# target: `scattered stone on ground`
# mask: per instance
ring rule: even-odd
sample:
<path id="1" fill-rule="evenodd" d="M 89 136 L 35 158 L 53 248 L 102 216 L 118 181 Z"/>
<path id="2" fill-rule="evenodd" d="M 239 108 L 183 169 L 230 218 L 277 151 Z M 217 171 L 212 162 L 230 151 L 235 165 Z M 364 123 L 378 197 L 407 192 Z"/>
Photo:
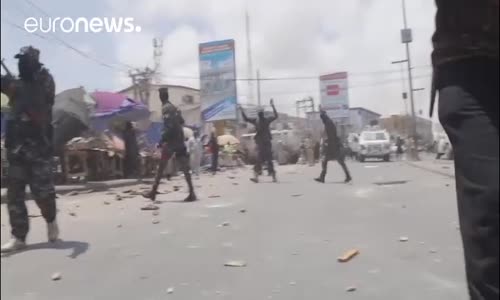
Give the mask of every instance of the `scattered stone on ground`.
<path id="1" fill-rule="evenodd" d="M 240 211 L 238 212 L 242 213 L 246 213 L 247 210 L 245 209 L 240 209 Z"/>
<path id="2" fill-rule="evenodd" d="M 341 256 L 337 258 L 338 262 L 347 262 L 357 255 L 359 254 L 359 250 L 355 249 L 352 249 L 346 252 Z"/>
<path id="3" fill-rule="evenodd" d="M 220 195 L 211 195 L 209 196 L 207 197 L 209 198 L 220 198 Z"/>
<path id="4" fill-rule="evenodd" d="M 152 215 L 154 216 L 158 216 L 159 215 L 159 211 L 158 210 L 154 210 L 156 211 L 153 211 Z"/>
<path id="5" fill-rule="evenodd" d="M 51 278 L 53 281 L 57 281 L 61 279 L 62 277 L 61 273 L 57 272 L 55 273 L 53 273 L 51 277 Z"/>
<path id="6" fill-rule="evenodd" d="M 174 288 L 173 287 L 169 287 L 167 290 L 167 294 L 172 294 L 174 292 Z"/>
<path id="7" fill-rule="evenodd" d="M 407 242 L 409 240 L 408 237 L 404 236 L 401 236 L 399 239 L 400 242 Z"/>
<path id="8" fill-rule="evenodd" d="M 301 194 L 295 194 L 291 195 L 291 197 L 299 197 L 303 195 Z"/>
<path id="9" fill-rule="evenodd" d="M 352 286 L 348 287 L 346 289 L 347 292 L 352 292 L 356 291 L 356 287 Z"/>
<path id="10" fill-rule="evenodd" d="M 141 210 L 148 211 L 158 210 L 159 208 L 159 207 L 153 204 L 147 204 L 146 206 L 142 207 L 141 206 Z"/>
<path id="11" fill-rule="evenodd" d="M 106 205 L 110 205 L 110 202 L 108 201 L 103 201 L 103 204 Z"/>
<path id="12" fill-rule="evenodd" d="M 75 217 L 76 217 L 76 213 L 74 212 L 69 212 L 69 215 Z"/>
<path id="13" fill-rule="evenodd" d="M 152 224 L 157 224 L 161 222 L 157 219 L 153 219 L 152 222 Z"/>
<path id="14" fill-rule="evenodd" d="M 246 267 L 246 262 L 242 261 L 229 261 L 225 263 L 224 266 L 229 267 Z"/>

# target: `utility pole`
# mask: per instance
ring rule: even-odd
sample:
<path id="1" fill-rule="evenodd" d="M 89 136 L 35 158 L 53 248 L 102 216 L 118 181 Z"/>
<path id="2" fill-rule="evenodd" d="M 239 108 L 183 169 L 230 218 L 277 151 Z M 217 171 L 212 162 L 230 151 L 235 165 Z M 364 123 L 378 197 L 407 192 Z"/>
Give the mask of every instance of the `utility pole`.
<path id="1" fill-rule="evenodd" d="M 411 146 L 409 156 L 411 160 L 419 160 L 418 154 L 417 143 L 417 137 L 416 120 L 414 100 L 414 93 L 412 76 L 412 72 L 410 50 L 409 44 L 412 42 L 412 33 L 411 29 L 407 27 L 406 9 L 405 0 L 402 0 L 402 8 L 404 27 L 401 31 L 401 41 L 405 44 L 406 52 L 406 59 L 398 62 L 392 62 L 395 63 L 407 62 L 409 85 L 410 102 L 412 119 L 411 124 Z"/>
<path id="2" fill-rule="evenodd" d="M 136 69 L 135 72 L 129 72 L 129 77 L 131 78 L 134 91 L 134 96 L 135 100 L 139 100 L 143 103 L 149 108 L 150 89 L 151 83 L 154 76 L 156 72 L 148 67 L 147 66 L 144 70 Z"/>
<path id="3" fill-rule="evenodd" d="M 163 52 L 163 40 L 159 38 L 154 38 L 153 41 L 153 47 L 154 51 L 153 53 L 154 63 L 154 67 L 153 69 L 155 73 L 154 80 L 156 84 L 159 84 L 161 80 L 160 79 L 160 75 L 161 63 Z"/>
<path id="4" fill-rule="evenodd" d="M 256 74 L 257 84 L 257 91 L 258 103 L 258 107 L 261 108 L 261 97 L 260 80 L 260 73 L 258 69 Z"/>
<path id="5" fill-rule="evenodd" d="M 252 57 L 251 48 L 250 27 L 250 23 L 248 11 L 247 10 L 245 15 L 246 27 L 246 32 L 247 54 L 247 75 L 249 79 L 253 76 L 253 72 Z M 253 103 L 254 99 L 253 81 L 252 80 L 248 80 L 248 99 L 247 103 Z"/>

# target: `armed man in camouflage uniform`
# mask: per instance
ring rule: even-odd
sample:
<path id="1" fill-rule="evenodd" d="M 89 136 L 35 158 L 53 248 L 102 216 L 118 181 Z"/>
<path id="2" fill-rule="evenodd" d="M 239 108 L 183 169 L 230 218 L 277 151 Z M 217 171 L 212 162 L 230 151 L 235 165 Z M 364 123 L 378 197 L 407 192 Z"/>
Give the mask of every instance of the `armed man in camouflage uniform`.
<path id="1" fill-rule="evenodd" d="M 49 242 L 54 242 L 58 237 L 59 232 L 56 220 L 56 198 L 52 170 L 52 110 L 55 94 L 55 86 L 53 78 L 49 72 L 39 61 L 39 50 L 29 46 L 21 49 L 20 53 L 14 57 L 18 59 L 19 79 L 15 79 L 11 76 L 2 77 L 2 91 L 9 96 L 12 115 L 7 124 L 6 133 L 6 141 L 7 157 L 9 165 L 8 180 L 7 203 L 12 231 L 12 239 L 0 248 L 2 252 L 10 252 L 24 248 L 29 228 L 28 212 L 25 203 L 25 188 L 28 184 L 32 194 L 47 224 Z"/>
<path id="2" fill-rule="evenodd" d="M 454 150 L 456 189 L 460 229 L 463 242 L 467 280 L 470 297 L 474 300 L 482 300 L 499 299 L 499 134 L 498 130 L 499 108 L 499 0 L 436 0 L 437 10 L 435 21 L 436 29 L 432 39 L 434 48 L 432 55 L 434 73 L 432 101 L 439 92 L 439 118 L 448 136 Z"/>
<path id="3" fill-rule="evenodd" d="M 189 202 L 198 200 L 195 194 L 189 167 L 190 163 L 189 156 L 184 139 L 184 133 L 183 129 L 184 121 L 180 112 L 169 100 L 168 88 L 159 88 L 159 94 L 162 105 L 162 114 L 164 127 L 160 144 L 162 148 L 162 155 L 160 165 L 158 168 L 154 184 L 151 191 L 144 196 L 152 200 L 155 200 L 158 188 L 166 166 L 169 160 L 175 155 L 176 165 L 179 166 L 183 173 L 189 189 L 189 195 L 184 201 Z"/>

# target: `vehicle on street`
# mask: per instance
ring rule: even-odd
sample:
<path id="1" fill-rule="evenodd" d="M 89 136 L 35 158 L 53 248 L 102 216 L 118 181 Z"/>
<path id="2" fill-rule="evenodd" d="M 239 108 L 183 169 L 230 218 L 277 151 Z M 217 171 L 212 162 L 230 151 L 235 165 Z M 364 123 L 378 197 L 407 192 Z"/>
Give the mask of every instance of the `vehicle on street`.
<path id="1" fill-rule="evenodd" d="M 390 161 L 391 151 L 391 147 L 390 136 L 387 131 L 382 129 L 378 127 L 370 127 L 361 132 L 359 139 L 359 146 L 358 161 L 363 162 L 368 158 L 373 158 L 382 159 L 385 161 Z"/>

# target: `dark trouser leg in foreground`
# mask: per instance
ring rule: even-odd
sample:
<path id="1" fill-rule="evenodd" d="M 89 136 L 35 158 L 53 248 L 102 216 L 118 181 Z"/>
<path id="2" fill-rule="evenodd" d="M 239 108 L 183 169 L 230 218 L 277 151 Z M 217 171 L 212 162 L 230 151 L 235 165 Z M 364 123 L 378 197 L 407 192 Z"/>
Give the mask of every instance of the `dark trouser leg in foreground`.
<path id="1" fill-rule="evenodd" d="M 194 190 L 191 173 L 190 174 L 189 160 L 189 156 L 186 151 L 181 152 L 183 153 L 177 153 L 176 156 L 178 160 L 180 167 L 183 172 L 189 190 L 189 194 L 187 198 L 183 201 L 189 202 L 198 200 L 197 199 Z"/>
<path id="2" fill-rule="evenodd" d="M 340 165 L 342 168 L 344 172 L 345 176 L 345 181 L 346 183 L 351 181 L 352 179 L 348 169 L 345 163 L 345 161 L 344 157 L 339 157 L 337 160 Z"/>
<path id="3" fill-rule="evenodd" d="M 12 236 L 24 242 L 29 230 L 29 224 L 28 213 L 25 201 L 25 190 L 27 183 L 27 169 L 25 166 L 9 161 L 8 185 L 7 196 L 8 201 L 7 204 L 9 215 Z"/>
<path id="4" fill-rule="evenodd" d="M 319 177 L 315 179 L 317 181 L 323 183 L 325 182 L 326 172 L 327 174 L 327 168 L 329 160 L 329 158 L 325 155 L 322 162 L 322 169 L 321 173 Z"/>
<path id="5" fill-rule="evenodd" d="M 477 60 L 452 63 L 439 69 L 437 86 L 439 90 L 439 116 L 452 144 L 455 157 L 455 169 L 457 198 L 460 226 L 464 249 L 466 270 L 469 292 L 472 300 L 487 300 L 499 298 L 499 152 L 498 125 L 499 93 L 499 76 L 498 61 Z"/>

